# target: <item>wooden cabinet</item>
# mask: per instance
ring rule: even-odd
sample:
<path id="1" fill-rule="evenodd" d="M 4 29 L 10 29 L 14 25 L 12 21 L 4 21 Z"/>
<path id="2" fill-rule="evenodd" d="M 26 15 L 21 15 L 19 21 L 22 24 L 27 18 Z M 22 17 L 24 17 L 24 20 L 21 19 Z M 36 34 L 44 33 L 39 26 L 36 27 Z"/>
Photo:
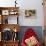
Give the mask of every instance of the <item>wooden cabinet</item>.
<path id="1" fill-rule="evenodd" d="M 1 38 L 0 39 L 2 40 L 0 41 L 0 46 L 18 46 L 19 40 L 17 35 L 18 35 L 18 32 L 20 27 L 18 23 L 18 17 L 19 17 L 19 7 L 0 7 L 0 32 L 2 33 L 0 35 L 1 35 Z M 12 17 L 12 18 L 9 18 L 9 17 Z M 7 35 L 7 36 L 4 36 Z M 12 21 L 12 22 L 11 21 Z M 5 34 L 6 33 L 6 34 Z M 11 33 L 12 33 L 12 34 Z M 3 37 L 2 36 L 3 36 Z M 10 37 L 11 37 L 11 38 Z M 17 37 L 17 38 L 16 37 Z M 9 38 L 10 38 L 10 39 Z"/>

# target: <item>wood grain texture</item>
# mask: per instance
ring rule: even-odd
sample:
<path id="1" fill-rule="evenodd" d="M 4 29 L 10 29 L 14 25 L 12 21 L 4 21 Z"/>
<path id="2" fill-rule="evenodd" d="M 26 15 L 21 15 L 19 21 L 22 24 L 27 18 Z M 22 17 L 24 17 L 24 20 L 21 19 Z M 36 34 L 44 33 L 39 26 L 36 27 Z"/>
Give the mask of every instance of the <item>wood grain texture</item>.
<path id="1" fill-rule="evenodd" d="M 14 24 L 1 24 L 0 26 L 0 30 L 3 31 L 3 29 L 8 28 L 12 29 L 14 31 L 15 28 L 18 32 L 20 28 L 20 27 L 17 23 L 16 25 Z"/>
<path id="2" fill-rule="evenodd" d="M 46 0 L 43 0 L 43 4 L 44 12 L 44 42 L 45 46 L 46 46 Z"/>

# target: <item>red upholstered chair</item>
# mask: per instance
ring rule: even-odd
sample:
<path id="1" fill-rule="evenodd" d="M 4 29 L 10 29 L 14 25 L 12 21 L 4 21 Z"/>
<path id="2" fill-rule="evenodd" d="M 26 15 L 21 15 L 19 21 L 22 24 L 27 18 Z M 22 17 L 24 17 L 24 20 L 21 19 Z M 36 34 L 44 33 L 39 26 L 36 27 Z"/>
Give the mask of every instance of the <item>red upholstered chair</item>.
<path id="1" fill-rule="evenodd" d="M 31 46 L 41 46 L 40 42 L 38 41 L 37 36 L 33 29 L 32 28 L 28 28 L 26 32 L 25 33 L 24 37 L 22 39 L 21 46 L 28 46 L 26 42 L 24 41 L 27 39 L 32 38 L 32 36 L 36 38 L 37 42 L 35 45 L 28 45 Z"/>

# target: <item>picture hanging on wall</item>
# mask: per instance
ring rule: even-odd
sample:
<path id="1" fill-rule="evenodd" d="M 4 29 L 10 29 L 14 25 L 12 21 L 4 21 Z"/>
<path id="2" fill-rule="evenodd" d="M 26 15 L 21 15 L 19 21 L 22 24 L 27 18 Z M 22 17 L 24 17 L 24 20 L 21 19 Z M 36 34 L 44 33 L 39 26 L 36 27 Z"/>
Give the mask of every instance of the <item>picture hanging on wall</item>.
<path id="1" fill-rule="evenodd" d="M 36 10 L 25 10 L 25 17 L 36 17 Z"/>

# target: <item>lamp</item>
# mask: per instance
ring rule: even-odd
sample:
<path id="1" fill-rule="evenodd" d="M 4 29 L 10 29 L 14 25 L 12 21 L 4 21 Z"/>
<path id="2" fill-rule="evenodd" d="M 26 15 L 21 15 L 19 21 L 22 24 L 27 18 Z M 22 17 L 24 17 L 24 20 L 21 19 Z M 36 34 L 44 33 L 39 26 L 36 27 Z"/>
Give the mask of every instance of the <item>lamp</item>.
<path id="1" fill-rule="evenodd" d="M 15 27 L 14 32 L 17 32 L 16 28 Z"/>

